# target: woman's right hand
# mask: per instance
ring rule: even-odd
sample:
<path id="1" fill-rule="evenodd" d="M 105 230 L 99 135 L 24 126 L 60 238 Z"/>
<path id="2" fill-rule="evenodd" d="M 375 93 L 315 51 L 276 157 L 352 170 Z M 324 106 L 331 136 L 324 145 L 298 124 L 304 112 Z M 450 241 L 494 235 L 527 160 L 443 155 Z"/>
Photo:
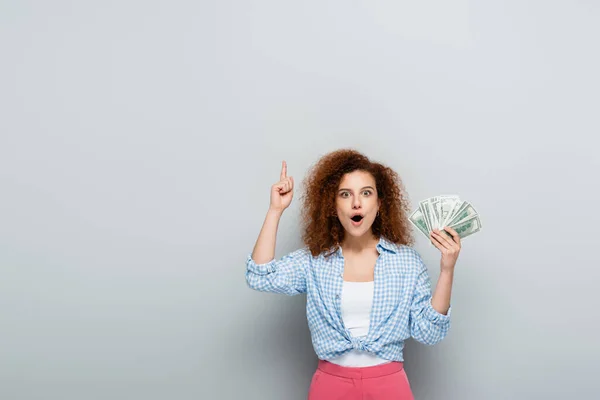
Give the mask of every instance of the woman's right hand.
<path id="1" fill-rule="evenodd" d="M 293 177 L 287 177 L 287 165 L 284 160 L 282 163 L 282 168 L 280 176 L 280 181 L 276 183 L 271 187 L 270 204 L 270 209 L 279 212 L 283 212 L 291 203 L 293 195 L 293 188 L 294 184 Z"/>

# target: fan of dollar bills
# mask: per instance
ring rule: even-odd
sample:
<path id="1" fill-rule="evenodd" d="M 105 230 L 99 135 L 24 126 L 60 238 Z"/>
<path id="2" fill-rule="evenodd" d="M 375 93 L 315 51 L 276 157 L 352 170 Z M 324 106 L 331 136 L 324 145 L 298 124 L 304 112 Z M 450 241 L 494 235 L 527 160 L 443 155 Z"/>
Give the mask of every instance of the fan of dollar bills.
<path id="1" fill-rule="evenodd" d="M 469 202 L 461 200 L 458 195 L 440 195 L 424 200 L 419 203 L 419 208 L 412 213 L 409 219 L 413 225 L 417 228 L 429 239 L 430 232 L 434 229 L 438 229 L 450 236 L 451 235 L 442 229 L 448 225 L 457 232 L 461 239 L 481 230 L 481 222 L 478 214 L 474 208 Z"/>

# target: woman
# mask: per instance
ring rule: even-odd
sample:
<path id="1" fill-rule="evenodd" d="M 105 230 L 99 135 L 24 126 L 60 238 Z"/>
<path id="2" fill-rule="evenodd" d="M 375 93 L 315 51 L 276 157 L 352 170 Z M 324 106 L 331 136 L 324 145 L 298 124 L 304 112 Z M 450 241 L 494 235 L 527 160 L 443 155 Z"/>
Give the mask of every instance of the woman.
<path id="1" fill-rule="evenodd" d="M 407 215 L 410 209 L 399 177 L 393 170 L 369 159 L 357 151 L 344 149 L 327 154 L 318 161 L 305 179 L 302 214 L 304 247 L 288 254 L 278 260 L 274 259 L 277 228 L 282 214 L 292 201 L 294 180 L 287 176 L 287 164 L 283 161 L 280 179 L 271 189 L 270 207 L 253 251 L 247 258 L 246 281 L 251 289 L 292 295 L 307 293 L 307 316 L 313 347 L 319 359 L 309 390 L 308 400 L 363 399 L 414 399 L 403 366 L 403 342 L 410 337 L 425 344 L 433 345 L 445 337 L 450 326 L 450 300 L 454 269 L 461 248 L 460 237 L 452 228 L 444 227 L 450 236 L 435 229 L 430 235 L 430 240 L 441 252 L 441 271 L 433 296 L 427 269 L 418 253 L 411 247 L 412 239 Z"/>

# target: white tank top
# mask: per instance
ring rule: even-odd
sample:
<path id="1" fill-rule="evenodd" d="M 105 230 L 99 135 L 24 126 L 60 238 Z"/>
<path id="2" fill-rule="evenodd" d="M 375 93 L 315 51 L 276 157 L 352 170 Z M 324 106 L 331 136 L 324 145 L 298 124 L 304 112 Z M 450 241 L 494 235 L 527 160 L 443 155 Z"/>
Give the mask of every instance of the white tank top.
<path id="1" fill-rule="evenodd" d="M 353 337 L 367 336 L 369 330 L 370 316 L 373 301 L 374 281 L 364 282 L 357 282 L 343 281 L 341 302 L 342 318 L 345 326 L 350 332 Z M 390 362 L 389 360 L 380 358 L 369 352 L 354 349 L 341 356 L 327 361 L 343 366 L 352 367 L 363 367 L 377 365 Z"/>

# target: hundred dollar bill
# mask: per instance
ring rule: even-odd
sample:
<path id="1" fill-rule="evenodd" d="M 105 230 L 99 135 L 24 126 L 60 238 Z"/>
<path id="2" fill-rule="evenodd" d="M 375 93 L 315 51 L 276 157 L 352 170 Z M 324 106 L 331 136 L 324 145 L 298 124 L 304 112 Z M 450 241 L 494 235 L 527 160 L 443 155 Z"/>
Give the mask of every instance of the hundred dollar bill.
<path id="1" fill-rule="evenodd" d="M 434 204 L 439 200 L 439 196 L 435 196 L 421 202 L 420 205 L 423 209 L 425 218 L 428 225 L 429 231 L 436 229 L 438 224 L 437 219 L 435 213 L 435 208 Z"/>
<path id="2" fill-rule="evenodd" d="M 430 222 L 429 212 L 429 208 L 427 204 L 427 201 L 421 201 L 419 205 L 419 210 L 420 210 L 426 224 L 428 232 L 429 231 L 433 230 L 432 229 Z"/>
<path id="3" fill-rule="evenodd" d="M 450 226 L 457 232 L 461 239 L 479 231 L 482 227 L 481 222 L 478 215 L 476 215 L 462 221 L 455 225 Z"/>
<path id="4" fill-rule="evenodd" d="M 440 229 L 447 225 L 447 223 L 452 216 L 454 211 L 456 207 L 460 205 L 461 201 L 458 195 L 440 195 L 439 217 L 440 223 L 438 228 Z"/>
<path id="5" fill-rule="evenodd" d="M 413 225 L 417 228 L 427 237 L 428 237 L 428 233 L 429 231 L 426 223 L 423 214 L 420 209 L 417 209 L 416 211 L 412 213 L 409 219 Z"/>
<path id="6" fill-rule="evenodd" d="M 448 226 L 456 230 L 461 238 L 466 237 L 481 230 L 481 222 L 478 214 L 474 207 L 467 201 L 462 201 L 458 195 L 445 194 L 447 195 L 434 196 L 420 202 L 418 208 L 410 215 L 409 220 L 423 235 L 429 239 L 430 232 L 435 229 L 439 229 L 449 237 L 452 238 L 451 234 L 442 228 Z"/>
<path id="7" fill-rule="evenodd" d="M 459 223 L 474 216 L 478 215 L 477 211 L 474 208 L 469 202 L 465 202 L 457 212 L 448 223 L 447 225 L 451 225 Z"/>

